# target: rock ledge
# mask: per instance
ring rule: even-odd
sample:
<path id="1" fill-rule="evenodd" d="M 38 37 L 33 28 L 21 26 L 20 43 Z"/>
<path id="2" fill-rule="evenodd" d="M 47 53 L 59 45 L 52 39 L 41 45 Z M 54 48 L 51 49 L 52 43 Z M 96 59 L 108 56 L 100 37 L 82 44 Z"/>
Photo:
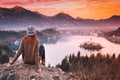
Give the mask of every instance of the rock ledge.
<path id="1" fill-rule="evenodd" d="M 61 69 L 57 68 L 48 68 L 41 65 L 41 73 L 37 73 L 35 67 L 36 69 L 35 65 L 29 65 L 21 63 L 17 64 L 19 63 L 15 63 L 15 64 L 9 67 L 6 66 L 6 64 L 0 65 L 0 80 L 70 80 L 73 78 L 70 78 L 70 74 L 68 74 L 62 71 Z"/>

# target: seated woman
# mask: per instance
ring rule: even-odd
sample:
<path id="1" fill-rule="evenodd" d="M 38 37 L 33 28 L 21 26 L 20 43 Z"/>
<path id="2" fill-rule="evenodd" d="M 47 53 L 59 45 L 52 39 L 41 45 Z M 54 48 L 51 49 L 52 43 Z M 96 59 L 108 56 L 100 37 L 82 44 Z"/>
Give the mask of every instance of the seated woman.
<path id="1" fill-rule="evenodd" d="M 27 28 L 27 35 L 23 37 L 23 39 L 22 40 L 19 48 L 18 51 L 12 60 L 12 61 L 7 64 L 7 66 L 11 66 L 13 63 L 14 65 L 14 63 L 18 58 L 22 53 L 22 59 L 25 64 L 29 64 L 36 65 L 37 71 L 38 72 L 40 73 L 41 69 L 40 68 L 39 61 L 40 63 L 39 59 L 40 61 L 39 50 L 39 38 L 37 36 L 36 31 L 34 26 L 31 26 Z"/>

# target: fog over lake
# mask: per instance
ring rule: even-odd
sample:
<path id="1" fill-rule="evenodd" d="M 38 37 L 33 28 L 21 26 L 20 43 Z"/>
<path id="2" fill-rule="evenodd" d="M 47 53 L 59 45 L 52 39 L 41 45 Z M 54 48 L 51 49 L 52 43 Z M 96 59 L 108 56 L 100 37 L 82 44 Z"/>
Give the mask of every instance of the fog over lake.
<path id="1" fill-rule="evenodd" d="M 53 66 L 54 66 L 58 63 L 60 63 L 63 58 L 68 55 L 73 53 L 76 54 L 77 54 L 78 51 L 80 51 L 81 55 L 86 56 L 84 55 L 88 55 L 88 56 L 94 53 L 95 54 L 100 53 L 104 55 L 108 54 L 112 55 L 114 52 L 117 56 L 120 52 L 120 45 L 118 44 L 112 43 L 107 40 L 106 39 L 102 37 L 90 36 L 66 36 L 68 37 L 63 37 L 58 40 L 57 43 L 51 44 L 44 44 L 46 52 L 46 61 L 48 65 L 48 63 L 51 64 Z M 92 38 L 92 42 L 100 43 L 104 48 L 98 51 L 89 51 L 79 47 L 81 43 L 88 41 L 91 41 L 91 37 Z"/>
<path id="2" fill-rule="evenodd" d="M 53 41 L 54 39 L 52 41 L 54 42 L 49 42 L 45 43 L 47 42 L 44 43 L 46 55 L 46 65 L 51 64 L 49 65 L 54 66 L 59 63 L 60 63 L 65 56 L 69 56 L 69 55 L 74 53 L 76 55 L 80 50 L 81 55 L 84 56 L 88 55 L 89 57 L 91 54 L 95 54 L 100 53 L 104 55 L 108 54 L 112 55 L 114 52 L 116 55 L 117 56 L 120 52 L 120 44 L 116 44 L 109 41 L 103 37 L 91 36 L 89 33 L 93 32 L 96 33 L 100 31 L 109 31 L 117 29 L 112 27 L 108 29 L 106 28 L 102 28 L 94 27 L 96 28 L 91 27 L 87 28 L 89 27 L 85 27 L 83 28 L 59 28 L 57 29 L 61 32 L 64 32 L 68 34 L 69 35 L 63 35 L 59 38 L 56 39 L 58 40 Z M 81 43 L 88 42 L 86 41 L 91 41 L 96 43 L 100 43 L 104 48 L 100 49 L 102 50 L 96 51 L 89 51 L 79 47 Z M 40 30 L 40 29 L 41 28 L 37 29 Z M 20 56 L 19 60 L 21 58 Z M 82 35 L 81 33 L 82 31 Z M 54 36 L 53 38 L 55 38 Z"/>

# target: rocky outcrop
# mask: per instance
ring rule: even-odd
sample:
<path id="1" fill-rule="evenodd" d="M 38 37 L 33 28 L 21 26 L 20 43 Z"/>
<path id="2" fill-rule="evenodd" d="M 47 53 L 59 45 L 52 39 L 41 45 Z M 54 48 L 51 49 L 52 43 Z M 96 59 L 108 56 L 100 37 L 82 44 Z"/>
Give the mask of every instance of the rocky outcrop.
<path id="1" fill-rule="evenodd" d="M 9 61 L 9 57 L 12 57 L 14 54 L 14 52 L 6 45 L 0 43 L 0 64 L 3 64 Z"/>
<path id="2" fill-rule="evenodd" d="M 0 65 L 0 80 L 76 80 L 74 79 L 73 79 L 71 75 L 62 71 L 61 69 L 57 68 L 48 68 L 41 65 L 41 73 L 37 73 L 35 67 L 36 69 L 35 65 L 31 65 L 20 63 L 15 63 L 15 64 L 9 67 L 6 66 L 6 64 Z"/>

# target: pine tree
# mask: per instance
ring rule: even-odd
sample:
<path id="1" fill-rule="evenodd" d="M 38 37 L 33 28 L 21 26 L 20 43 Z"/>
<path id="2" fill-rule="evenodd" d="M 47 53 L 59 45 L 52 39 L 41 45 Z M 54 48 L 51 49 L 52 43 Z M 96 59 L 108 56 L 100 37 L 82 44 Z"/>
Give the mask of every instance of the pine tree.
<path id="1" fill-rule="evenodd" d="M 78 51 L 77 56 L 77 61 L 81 60 L 80 59 L 80 51 Z"/>
<path id="2" fill-rule="evenodd" d="M 70 53 L 69 59 L 69 63 L 72 63 L 72 57 Z"/>
<path id="3" fill-rule="evenodd" d="M 69 70 L 69 64 L 67 60 L 67 57 L 65 57 L 62 61 L 61 66 L 60 66 L 62 70 L 68 72 Z"/>

